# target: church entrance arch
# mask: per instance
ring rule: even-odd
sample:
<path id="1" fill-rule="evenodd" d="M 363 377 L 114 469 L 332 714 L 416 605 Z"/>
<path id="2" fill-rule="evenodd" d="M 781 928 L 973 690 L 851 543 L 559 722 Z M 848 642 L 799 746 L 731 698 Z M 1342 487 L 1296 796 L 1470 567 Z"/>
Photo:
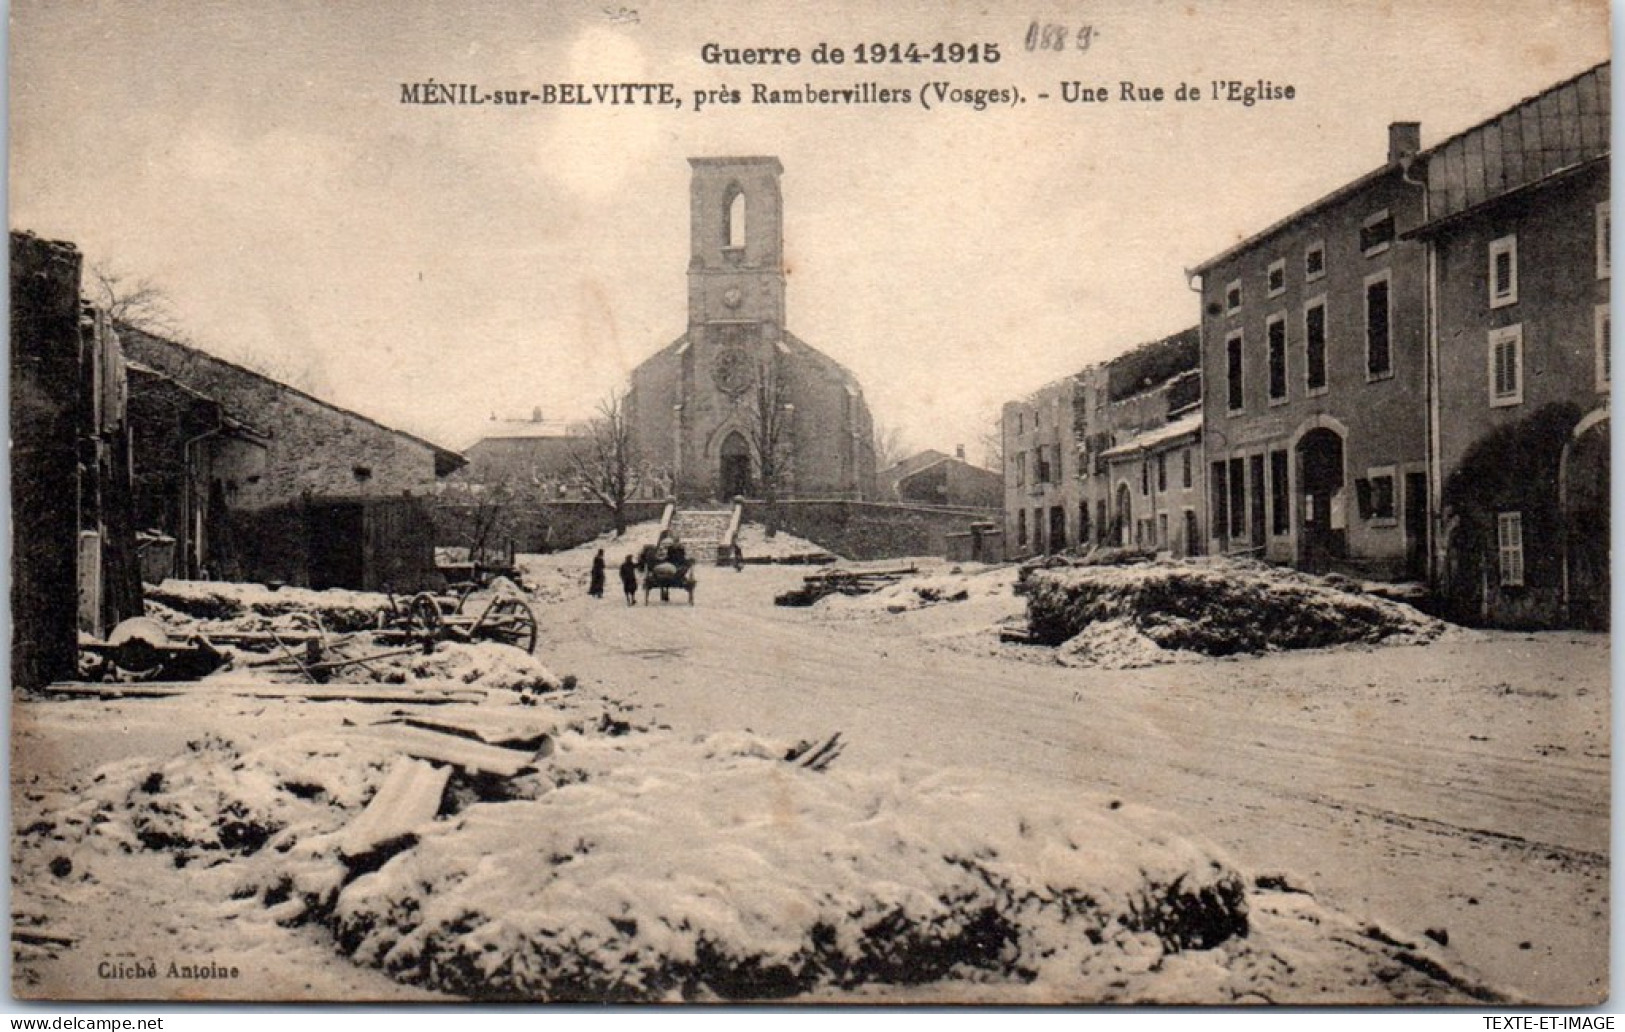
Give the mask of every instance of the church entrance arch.
<path id="1" fill-rule="evenodd" d="M 1299 560 L 1301 567 L 1312 572 L 1327 572 L 1334 562 L 1347 557 L 1347 537 L 1344 489 L 1344 440 L 1334 429 L 1318 427 L 1303 434 L 1296 446 L 1300 473 L 1299 482 L 1305 503 L 1300 507 Z"/>
<path id="2" fill-rule="evenodd" d="M 751 492 L 751 458 L 749 444 L 741 433 L 737 430 L 730 433 L 723 441 L 720 450 L 719 495 L 724 499 L 731 499 L 738 496 L 748 496 Z"/>

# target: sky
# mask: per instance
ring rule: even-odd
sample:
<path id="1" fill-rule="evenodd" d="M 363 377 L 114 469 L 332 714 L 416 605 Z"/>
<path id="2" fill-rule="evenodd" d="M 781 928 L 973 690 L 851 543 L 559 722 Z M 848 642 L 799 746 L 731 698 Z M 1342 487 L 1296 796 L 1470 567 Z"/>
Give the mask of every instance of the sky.
<path id="1" fill-rule="evenodd" d="M 1003 402 L 1199 319 L 1187 269 L 1383 162 L 1389 122 L 1420 121 L 1426 147 L 1609 57 L 1607 0 L 1306 2 L 1246 0 L 1037 0 L 1033 3 L 790 3 L 353 0 L 13 0 L 10 37 L 10 226 L 78 244 L 87 259 L 163 286 L 185 336 L 208 351 L 295 371 L 326 399 L 451 447 L 467 446 L 491 417 L 584 418 L 636 365 L 685 331 L 689 156 L 771 153 L 783 162 L 788 328 L 856 373 L 876 419 L 914 448 L 967 446 L 974 460 Z M 400 103 L 402 83 L 430 81 L 529 90 L 546 83 L 672 82 L 681 108 L 593 105 L 429 106 Z M 912 92 L 909 105 L 693 107 L 695 90 L 852 86 L 863 81 Z M 814 45 L 996 43 L 997 64 L 811 64 Z M 775 67 L 705 64 L 703 45 L 799 48 L 801 64 Z M 927 82 L 1022 92 L 1014 106 L 920 105 Z M 1211 81 L 1291 83 L 1294 97 L 1246 106 L 1211 99 Z M 1062 103 L 1062 82 L 1109 86 L 1106 104 Z M 1163 102 L 1122 103 L 1122 81 L 1165 88 Z M 1027 48 L 1033 26 L 1065 29 L 1065 49 Z M 1182 81 L 1204 87 L 1198 103 L 1171 99 Z"/>

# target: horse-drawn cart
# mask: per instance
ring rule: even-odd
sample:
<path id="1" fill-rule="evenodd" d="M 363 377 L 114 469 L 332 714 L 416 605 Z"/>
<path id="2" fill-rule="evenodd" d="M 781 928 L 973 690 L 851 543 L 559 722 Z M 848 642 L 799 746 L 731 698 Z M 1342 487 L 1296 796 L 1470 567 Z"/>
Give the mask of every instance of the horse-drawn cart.
<path id="1" fill-rule="evenodd" d="M 694 574 L 694 562 L 687 557 L 680 545 L 669 547 L 665 544 L 643 548 L 638 566 L 642 573 L 644 603 L 648 603 L 652 591 L 659 590 L 662 602 L 669 601 L 671 589 L 682 589 L 687 593 L 688 603 L 693 606 L 696 581 Z"/>

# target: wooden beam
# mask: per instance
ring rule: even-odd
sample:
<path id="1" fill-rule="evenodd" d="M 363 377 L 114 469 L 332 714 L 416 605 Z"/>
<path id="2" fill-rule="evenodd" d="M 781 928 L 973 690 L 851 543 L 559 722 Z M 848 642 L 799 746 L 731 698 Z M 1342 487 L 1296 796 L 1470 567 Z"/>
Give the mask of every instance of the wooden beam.
<path id="1" fill-rule="evenodd" d="M 382 844 L 412 833 L 434 820 L 439 811 L 451 768 L 403 756 L 398 758 L 367 807 L 336 836 L 339 850 L 347 858 L 369 853 Z"/>
<path id="2" fill-rule="evenodd" d="M 192 682 L 141 682 L 119 683 L 56 682 L 44 689 L 47 693 L 85 697 L 116 698 L 160 698 L 187 695 L 231 695 L 259 698 L 293 698 L 321 701 L 347 700 L 374 703 L 421 704 L 441 704 L 457 702 L 482 703 L 488 696 L 484 690 L 470 687 L 452 688 L 416 688 L 393 685 L 359 684 L 285 684 L 204 680 Z"/>
<path id="3" fill-rule="evenodd" d="M 394 748 L 408 755 L 473 771 L 511 777 L 532 766 L 538 755 L 533 751 L 502 748 L 459 736 L 398 723 L 385 723 L 356 728 L 352 733 Z"/>

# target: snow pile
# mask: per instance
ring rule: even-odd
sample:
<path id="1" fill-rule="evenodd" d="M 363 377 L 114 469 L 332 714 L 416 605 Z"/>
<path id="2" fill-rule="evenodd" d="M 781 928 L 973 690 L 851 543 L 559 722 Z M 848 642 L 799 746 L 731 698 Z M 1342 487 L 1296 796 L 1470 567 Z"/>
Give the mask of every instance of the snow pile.
<path id="1" fill-rule="evenodd" d="M 923 983 L 951 977 L 1021 983 L 1046 978 L 1100 999 L 1115 996 L 1175 952 L 1212 948 L 1248 929 L 1243 882 L 1219 856 L 1173 833 L 1161 816 L 1058 790 L 1034 793 L 968 773 L 810 771 L 783 762 L 785 745 L 742 733 L 686 739 L 659 733 L 616 738 L 565 736 L 554 759 L 558 787 L 536 800 L 477 805 L 341 892 L 332 920 L 341 943 L 354 957 L 408 980 L 476 997 L 613 1001 L 710 998 L 769 999 L 826 988 Z"/>
<path id="2" fill-rule="evenodd" d="M 328 631 L 340 633 L 377 626 L 380 614 L 390 608 L 389 596 L 377 593 L 335 589 L 319 591 L 294 587 L 269 588 L 255 584 L 166 580 L 160 585 L 145 585 L 144 595 L 149 604 L 149 614 L 169 624 L 172 612 L 205 622 L 205 630 L 253 631 L 308 626 L 283 620 L 279 625 L 270 617 L 315 616 Z"/>
<path id="3" fill-rule="evenodd" d="M 828 550 L 813 542 L 781 530 L 769 538 L 764 525 L 754 522 L 741 522 L 736 539 L 747 560 L 771 559 L 776 560 L 832 557 Z"/>
<path id="4" fill-rule="evenodd" d="M 538 694 L 557 691 L 565 684 L 536 658 L 519 648 L 501 643 L 476 641 L 467 643 L 439 642 L 432 653 L 416 652 L 392 655 L 343 668 L 333 679 L 351 683 L 372 683 L 432 686 L 450 684 L 461 684 L 497 691 Z"/>
<path id="5" fill-rule="evenodd" d="M 896 583 L 862 595 L 830 594 L 813 604 L 829 614 L 860 616 L 879 612 L 902 613 L 944 603 L 1009 596 L 1013 577 L 1009 568 L 988 569 L 978 565 L 966 564 L 942 571 L 905 576 Z"/>
<path id="6" fill-rule="evenodd" d="M 1156 658 L 1150 647 L 1213 656 L 1358 643 L 1413 643 L 1431 640 L 1443 632 L 1444 624 L 1402 604 L 1365 595 L 1327 580 L 1284 569 L 1224 560 L 1168 560 L 1135 565 L 1078 567 L 1034 572 L 1029 579 L 1028 623 L 1035 640 L 1049 644 L 1069 643 L 1068 654 L 1075 659 L 1104 658 L 1122 665 L 1141 665 Z"/>

